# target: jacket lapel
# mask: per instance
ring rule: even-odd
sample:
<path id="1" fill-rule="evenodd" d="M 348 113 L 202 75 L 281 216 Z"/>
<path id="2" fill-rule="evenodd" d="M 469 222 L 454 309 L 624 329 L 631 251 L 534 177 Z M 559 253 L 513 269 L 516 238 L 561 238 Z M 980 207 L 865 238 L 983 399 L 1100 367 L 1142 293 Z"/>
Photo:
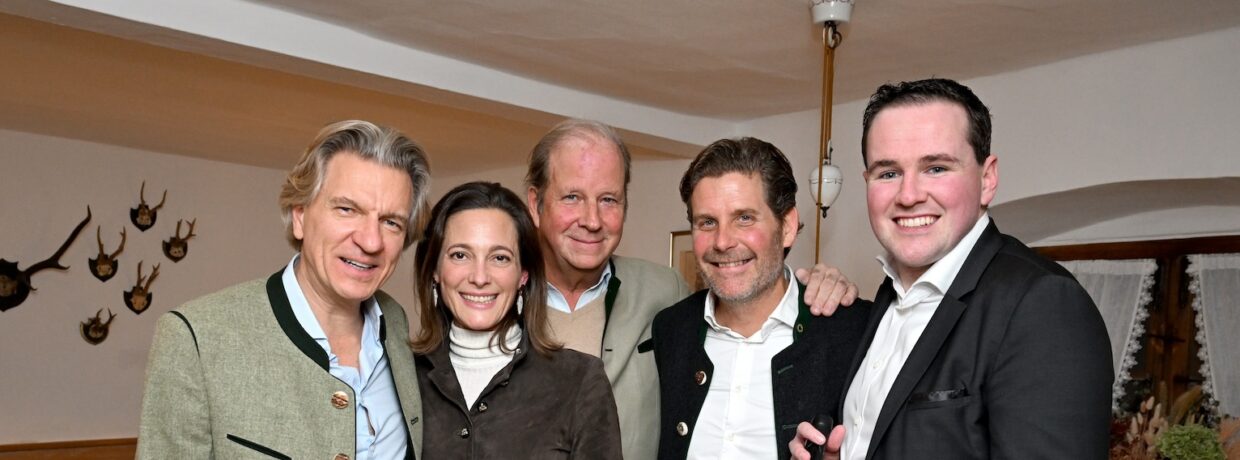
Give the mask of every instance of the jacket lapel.
<path id="1" fill-rule="evenodd" d="M 772 357 L 772 368 L 781 373 L 791 369 L 799 361 L 798 357 L 808 351 L 819 352 L 824 351 L 810 348 L 799 339 L 810 329 L 813 316 L 804 300 L 805 285 L 797 282 L 798 290 L 798 313 L 793 328 L 793 343 Z M 702 324 L 706 324 L 704 319 Z"/>
<path id="2" fill-rule="evenodd" d="M 423 436 L 421 427 L 422 405 L 413 352 L 406 342 L 407 336 L 397 333 L 389 335 L 386 326 L 386 319 L 390 317 L 397 318 L 405 318 L 402 307 L 386 296 L 375 295 L 383 314 L 380 318 L 380 338 L 396 390 L 397 397 L 405 420 L 409 438 L 408 458 L 420 458 L 420 448 L 423 444 Z M 407 322 L 396 321 L 395 327 L 407 326 Z"/>
<path id="3" fill-rule="evenodd" d="M 602 349 L 608 348 L 606 339 L 612 325 L 610 319 L 617 304 L 617 300 L 620 294 L 621 278 L 618 268 L 613 259 L 608 260 L 612 273 L 604 295 L 605 316 L 602 336 L 600 341 Z M 632 351 L 631 351 L 618 358 L 617 353 L 601 350 L 601 358 L 604 364 L 605 372 L 610 380 L 621 372 Z"/>
<path id="4" fill-rule="evenodd" d="M 449 353 L 449 345 L 446 340 L 435 351 L 420 358 L 425 359 L 432 365 L 430 371 L 426 373 L 428 379 L 435 388 L 444 398 L 464 413 L 469 414 L 469 408 L 464 407 L 464 397 L 450 360 Z"/>
<path id="5" fill-rule="evenodd" d="M 973 249 L 947 292 L 947 296 L 958 299 L 963 298 L 974 290 L 977 286 L 981 277 L 989 266 L 991 261 L 1003 246 L 1003 240 L 992 219 L 987 227 L 980 236 Z"/>
<path id="6" fill-rule="evenodd" d="M 876 330 L 882 318 L 892 302 L 895 296 L 892 280 L 888 277 L 881 286 L 876 294 L 866 328 L 852 360 L 843 388 L 844 394 L 840 397 L 838 405 L 839 414 L 844 414 L 846 396 L 876 334 Z"/>
<path id="7" fill-rule="evenodd" d="M 867 459 L 873 455 L 896 415 L 902 409 L 909 395 L 938 355 L 967 306 L 965 302 L 960 300 L 972 292 L 976 287 L 980 278 L 1002 245 L 1002 240 L 992 220 L 977 241 L 914 347 L 897 376 L 885 400 L 874 429 L 867 454 Z M 883 286 L 894 294 L 889 279 Z M 874 322 L 870 327 L 871 331 L 876 326 Z M 866 339 L 872 340 L 872 334 Z"/>
<path id="8" fill-rule="evenodd" d="M 911 392 L 934 360 L 942 346 L 949 336 L 959 318 L 965 309 L 965 304 L 953 298 L 944 297 L 911 352 L 893 383 L 882 406 L 870 442 L 867 457 L 872 456 L 886 431 L 890 426 L 897 412 L 903 409 L 904 404 Z"/>
<path id="9" fill-rule="evenodd" d="M 329 371 L 330 365 L 329 358 L 325 350 L 302 328 L 293 311 L 283 284 L 283 269 L 269 277 L 266 286 L 268 297 L 274 316 L 282 330 L 293 344 L 304 354 L 325 371 Z"/>

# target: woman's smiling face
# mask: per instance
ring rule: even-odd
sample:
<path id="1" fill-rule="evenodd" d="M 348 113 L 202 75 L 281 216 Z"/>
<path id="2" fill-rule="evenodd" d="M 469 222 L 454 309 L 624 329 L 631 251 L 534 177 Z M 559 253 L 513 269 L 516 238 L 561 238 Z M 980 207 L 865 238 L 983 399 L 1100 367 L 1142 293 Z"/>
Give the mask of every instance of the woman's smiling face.
<path id="1" fill-rule="evenodd" d="M 517 294 L 527 280 L 528 274 L 520 265 L 516 226 L 506 213 L 497 209 L 470 209 L 455 214 L 448 218 L 441 254 L 435 279 L 440 286 L 440 295 L 452 314 L 456 325 L 474 331 L 493 331 L 500 321 L 513 306 Z"/>

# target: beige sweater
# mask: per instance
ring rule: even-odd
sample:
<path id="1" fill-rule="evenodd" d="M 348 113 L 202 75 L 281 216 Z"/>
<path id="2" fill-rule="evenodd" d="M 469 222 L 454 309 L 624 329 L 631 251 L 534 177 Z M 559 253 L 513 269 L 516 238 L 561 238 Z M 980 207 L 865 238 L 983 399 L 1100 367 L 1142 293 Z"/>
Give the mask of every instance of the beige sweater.
<path id="1" fill-rule="evenodd" d="M 576 350 L 596 357 L 600 356 L 604 329 L 606 318 L 605 296 L 600 296 L 590 302 L 580 306 L 572 313 L 567 313 L 548 307 L 548 321 L 554 337 L 557 342 L 563 343 L 565 348 Z"/>

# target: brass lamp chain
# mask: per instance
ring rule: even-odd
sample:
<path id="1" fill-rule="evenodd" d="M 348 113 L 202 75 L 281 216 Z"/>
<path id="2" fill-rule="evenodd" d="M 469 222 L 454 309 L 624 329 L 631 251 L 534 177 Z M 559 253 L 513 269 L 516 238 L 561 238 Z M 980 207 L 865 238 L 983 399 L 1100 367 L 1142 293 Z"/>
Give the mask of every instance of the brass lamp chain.
<path id="1" fill-rule="evenodd" d="M 842 35 L 834 21 L 828 21 L 824 23 L 823 34 L 823 78 L 820 137 L 818 168 L 818 179 L 816 201 L 817 208 L 822 212 L 821 218 L 816 219 L 815 234 L 815 264 L 820 263 L 820 238 L 822 222 L 825 218 L 827 212 L 822 203 L 823 170 L 824 164 L 829 164 L 830 158 L 829 145 L 831 137 L 832 96 L 834 69 L 833 65 L 835 48 L 842 43 Z"/>

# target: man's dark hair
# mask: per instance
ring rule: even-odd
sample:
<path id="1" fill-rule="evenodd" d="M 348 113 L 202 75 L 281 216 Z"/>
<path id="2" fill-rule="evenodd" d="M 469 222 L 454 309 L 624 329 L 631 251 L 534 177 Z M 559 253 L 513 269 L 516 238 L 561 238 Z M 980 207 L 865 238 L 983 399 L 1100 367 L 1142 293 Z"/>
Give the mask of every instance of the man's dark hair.
<path id="1" fill-rule="evenodd" d="M 990 154 L 992 124 L 989 110 L 973 92 L 970 88 L 950 79 L 932 78 L 923 80 L 881 85 L 871 97 L 863 115 L 863 133 L 861 149 L 864 163 L 868 166 L 868 154 L 867 147 L 869 131 L 875 118 L 884 108 L 924 104 L 938 101 L 958 104 L 965 110 L 968 121 L 967 139 L 973 149 L 978 163 L 982 164 Z"/>
<path id="2" fill-rule="evenodd" d="M 778 218 L 783 218 L 796 204 L 797 185 L 791 165 L 783 153 L 772 144 L 752 137 L 745 137 L 737 139 L 722 139 L 707 146 L 692 162 L 683 176 L 680 185 L 680 195 L 686 207 L 688 219 L 692 222 L 693 214 L 690 198 L 696 185 L 703 179 L 717 177 L 734 172 L 749 175 L 756 175 L 762 180 L 766 204 Z"/>

